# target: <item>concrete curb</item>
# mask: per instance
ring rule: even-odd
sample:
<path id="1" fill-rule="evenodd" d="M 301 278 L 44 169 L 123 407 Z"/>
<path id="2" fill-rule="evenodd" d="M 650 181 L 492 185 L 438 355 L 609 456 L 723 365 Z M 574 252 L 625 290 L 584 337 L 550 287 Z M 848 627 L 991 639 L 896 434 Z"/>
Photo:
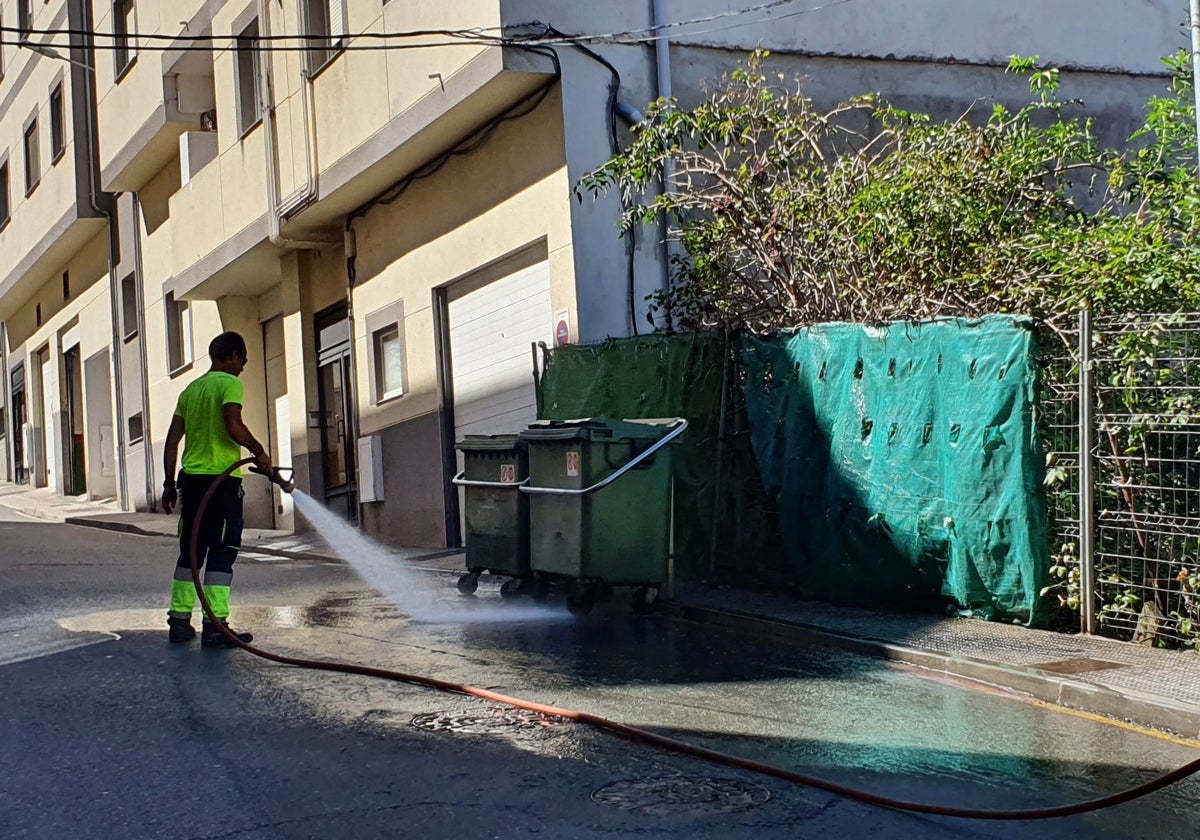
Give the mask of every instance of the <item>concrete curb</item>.
<path id="1" fill-rule="evenodd" d="M 692 606 L 676 602 L 664 602 L 663 612 L 679 618 L 727 627 L 795 643 L 819 645 L 870 657 L 917 666 L 934 672 L 989 685 L 1042 701 L 1192 738 L 1200 738 L 1200 708 L 1131 689 L 1121 690 L 1047 673 L 1034 668 L 1025 668 L 915 648 L 876 639 L 841 634 L 818 627 L 735 611 Z"/>

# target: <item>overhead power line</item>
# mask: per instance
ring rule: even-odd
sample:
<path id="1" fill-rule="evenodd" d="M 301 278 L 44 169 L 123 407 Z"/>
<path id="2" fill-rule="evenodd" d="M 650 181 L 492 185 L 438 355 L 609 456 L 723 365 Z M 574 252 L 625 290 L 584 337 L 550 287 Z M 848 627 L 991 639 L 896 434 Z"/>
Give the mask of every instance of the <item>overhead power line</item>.
<path id="1" fill-rule="evenodd" d="M 776 10 L 795 4 L 798 0 L 775 0 L 755 6 L 642 28 L 604 33 L 563 33 L 540 21 L 496 27 L 479 27 L 459 29 L 427 29 L 379 32 L 367 31 L 337 35 L 298 33 L 264 35 L 255 39 L 256 50 L 267 52 L 297 52 L 310 50 L 314 44 L 343 40 L 343 49 L 354 51 L 409 49 L 458 45 L 463 42 L 497 46 L 527 45 L 546 46 L 615 45 L 634 45 L 650 43 L 670 36 L 668 31 L 723 21 L 721 25 L 680 34 L 693 35 L 707 34 L 814 13 L 850 3 L 857 0 L 834 0 L 818 5 L 776 14 Z M 0 26 L 0 36 L 9 32 L 21 38 L 32 36 L 92 37 L 94 49 L 129 49 L 135 46 L 138 50 L 181 52 L 206 51 L 222 52 L 240 47 L 239 37 L 233 34 L 174 34 L 131 32 L 101 32 L 71 28 L 41 29 Z M 440 42 L 396 43 L 390 42 L 441 37 L 449 40 Z M 71 45 L 48 40 L 40 46 L 66 48 Z M 508 34 L 530 29 L 540 30 L 540 34 Z M 750 20 L 740 18 L 765 12 L 769 14 Z M 353 43 L 359 41 L 388 43 Z"/>

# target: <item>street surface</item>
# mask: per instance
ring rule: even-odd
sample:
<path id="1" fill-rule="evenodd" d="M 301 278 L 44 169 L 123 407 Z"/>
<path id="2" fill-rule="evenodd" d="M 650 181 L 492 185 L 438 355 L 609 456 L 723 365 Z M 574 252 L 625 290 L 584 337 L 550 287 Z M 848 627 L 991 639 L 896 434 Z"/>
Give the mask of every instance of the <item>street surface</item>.
<path id="1" fill-rule="evenodd" d="M 780 781 L 669 754 L 567 722 L 547 720 L 469 698 L 390 682 L 281 667 L 242 653 L 166 644 L 165 603 L 175 554 L 172 541 L 36 522 L 0 507 L 0 838 L 170 838 L 591 837 L 660 836 L 735 838 L 795 837 L 1194 838 L 1200 821 L 1200 784 L 1192 780 L 1148 799 L 1101 814 L 1051 822 L 1008 824 L 946 820 L 874 809 Z M 901 798 L 983 808 L 1035 807 L 1092 798 L 1131 785 L 1200 755 L 1193 745 L 946 682 L 876 661 L 658 616 L 633 617 L 615 604 L 580 622 L 564 614 L 517 622 L 497 621 L 499 595 L 487 586 L 468 604 L 454 590 L 454 577 L 437 577 L 444 613 L 470 620 L 412 622 L 342 565 L 248 554 L 236 566 L 233 625 L 254 631 L 258 645 L 292 655 L 362 663 L 477 685 L 542 702 L 585 710 L 721 750 L 817 774 Z"/>

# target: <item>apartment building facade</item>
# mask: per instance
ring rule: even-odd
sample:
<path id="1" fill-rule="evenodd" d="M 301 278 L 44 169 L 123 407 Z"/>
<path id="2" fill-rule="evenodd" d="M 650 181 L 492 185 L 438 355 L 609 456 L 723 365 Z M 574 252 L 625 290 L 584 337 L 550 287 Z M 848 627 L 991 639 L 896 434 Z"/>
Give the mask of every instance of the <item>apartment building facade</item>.
<path id="1" fill-rule="evenodd" d="M 4 463 L 9 477 L 94 496 L 118 496 L 126 508 L 154 509 L 162 483 L 162 445 L 179 391 L 206 367 L 206 343 L 219 331 L 236 328 L 250 343 L 245 415 L 280 464 L 295 466 L 298 485 L 389 543 L 425 546 L 453 545 L 460 537 L 454 442 L 465 434 L 516 431 L 535 417 L 532 342 L 593 341 L 647 329 L 645 297 L 667 280 L 665 245 L 648 229 L 632 244 L 617 237 L 618 198 L 575 200 L 574 183 L 628 138 L 626 118 L 662 93 L 689 104 L 756 45 L 767 47 L 823 101 L 879 89 L 901 105 L 956 117 L 979 99 L 1020 100 L 1023 83 L 1002 71 L 1010 53 L 1035 54 L 1068 68 L 1064 92 L 1087 100 L 1106 141 L 1120 142 L 1139 121 L 1141 104 L 1164 83 L 1158 58 L 1178 46 L 1182 10 L 1171 0 L 1131 6 L 1118 0 L 1013 1 L 993 10 L 946 0 L 859 0 L 825 8 L 800 2 L 733 15 L 738 5 L 718 0 L 643 0 L 593 5 L 553 0 L 467 0 L 443 4 L 372 0 L 0 0 L 0 28 L 28 14 L 28 45 L 17 47 L 6 32 L 0 93 L 0 167 L 8 160 L 10 204 L 0 236 L 0 320 L 4 325 Z M 297 524 L 287 496 L 251 479 L 246 496 L 247 525 L 291 529 Z M 494 38 L 556 32 L 616 35 L 583 45 L 563 41 L 535 48 Z M 33 190 L 25 178 L 30 124 L 40 162 Z"/>

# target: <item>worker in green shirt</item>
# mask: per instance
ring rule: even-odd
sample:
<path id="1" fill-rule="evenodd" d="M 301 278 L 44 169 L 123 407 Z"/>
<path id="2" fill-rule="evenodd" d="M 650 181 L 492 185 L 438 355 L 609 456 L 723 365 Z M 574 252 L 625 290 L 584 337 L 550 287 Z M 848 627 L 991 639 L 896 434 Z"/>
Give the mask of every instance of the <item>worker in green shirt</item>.
<path id="1" fill-rule="evenodd" d="M 239 378 L 247 363 L 247 347 L 241 334 L 227 331 L 213 339 L 208 348 L 212 369 L 187 386 L 180 396 L 167 436 L 164 455 L 165 480 L 162 505 L 168 515 L 182 499 L 179 536 L 180 552 L 175 571 L 168 621 L 170 643 L 188 642 L 197 634 L 190 620 L 197 599 L 189 559 L 191 528 L 198 527 L 197 565 L 204 569 L 203 588 L 215 616 L 225 625 L 229 615 L 233 565 L 239 552 L 243 527 L 243 491 L 240 470 L 224 481 L 208 505 L 203 522 L 195 523 L 200 501 L 221 474 L 240 459 L 243 445 L 254 456 L 257 468 L 269 471 L 272 463 L 266 451 L 242 421 L 243 384 Z M 228 647 L 233 643 L 205 616 L 201 637 L 202 647 Z M 185 441 L 178 481 L 174 478 L 180 439 Z M 250 633 L 237 633 L 238 638 L 247 643 L 253 639 Z"/>

